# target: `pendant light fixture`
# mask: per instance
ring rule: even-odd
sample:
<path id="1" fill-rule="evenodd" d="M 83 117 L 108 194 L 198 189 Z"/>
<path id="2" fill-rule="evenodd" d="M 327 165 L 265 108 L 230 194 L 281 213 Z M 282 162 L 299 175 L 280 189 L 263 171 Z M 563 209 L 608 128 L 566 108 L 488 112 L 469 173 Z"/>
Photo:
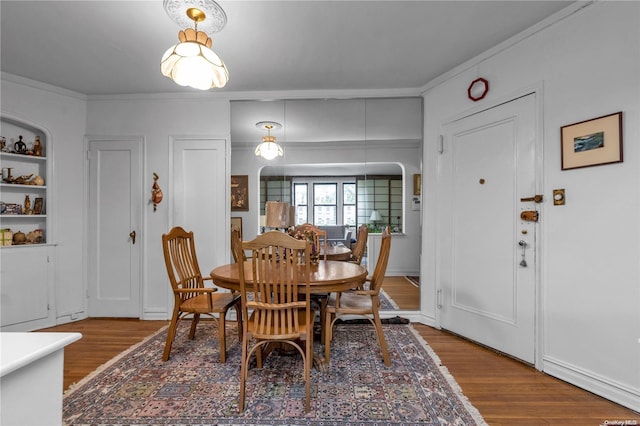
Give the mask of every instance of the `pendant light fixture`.
<path id="1" fill-rule="evenodd" d="M 205 31 L 216 32 L 222 29 L 226 24 L 226 14 L 214 0 L 164 0 L 164 7 L 167 14 L 182 28 L 193 25 L 194 27 L 179 31 L 178 36 L 180 43 L 169 48 L 164 54 L 161 60 L 161 72 L 179 85 L 191 87 L 202 90 L 206 90 L 217 87 L 221 88 L 225 86 L 229 79 L 229 73 L 223 61 L 211 49 L 212 41 Z"/>
<path id="2" fill-rule="evenodd" d="M 283 156 L 284 152 L 282 147 L 276 143 L 276 137 L 271 135 L 270 130 L 283 128 L 281 124 L 273 121 L 262 121 L 257 123 L 256 122 L 256 127 L 267 130 L 267 135 L 262 137 L 262 142 L 255 148 L 255 155 L 260 156 L 268 160 L 272 160 L 278 156 Z"/>

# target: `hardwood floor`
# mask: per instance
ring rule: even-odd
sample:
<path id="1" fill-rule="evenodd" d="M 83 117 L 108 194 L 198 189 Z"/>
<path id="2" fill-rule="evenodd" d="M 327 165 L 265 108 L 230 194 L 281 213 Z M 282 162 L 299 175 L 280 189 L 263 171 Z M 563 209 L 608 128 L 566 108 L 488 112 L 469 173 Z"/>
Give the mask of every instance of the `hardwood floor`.
<path id="1" fill-rule="evenodd" d="M 79 332 L 84 336 L 79 340 L 65 347 L 64 354 L 64 371 L 63 386 L 65 390 L 123 351 L 142 340 L 169 323 L 169 321 L 143 321 L 135 319 L 104 319 L 92 318 L 45 329 L 38 331 L 65 332 Z"/>
<path id="2" fill-rule="evenodd" d="M 616 420 L 636 420 L 640 426 L 640 414 L 536 370 L 527 365 L 444 331 L 420 324 L 412 325 L 433 349 L 456 380 L 469 400 L 480 412 L 489 425 L 495 426 L 510 425 L 599 425 Z"/>
<path id="3" fill-rule="evenodd" d="M 420 306 L 420 291 L 419 287 L 413 284 L 403 276 L 386 276 L 383 282 L 382 288 L 387 294 L 397 305 L 399 310 L 419 310 Z"/>
<path id="4" fill-rule="evenodd" d="M 446 332 L 419 324 L 412 325 L 434 350 L 454 377 L 470 401 L 480 412 L 489 425 L 599 425 L 617 420 L 635 420 L 640 426 L 640 414 L 540 372 L 524 364 Z M 125 319 L 88 319 L 39 331 L 65 332 L 74 331 L 83 333 L 83 338 L 65 348 L 64 359 L 64 388 L 67 388 L 124 350 L 166 325 L 169 321 L 145 321 Z"/>

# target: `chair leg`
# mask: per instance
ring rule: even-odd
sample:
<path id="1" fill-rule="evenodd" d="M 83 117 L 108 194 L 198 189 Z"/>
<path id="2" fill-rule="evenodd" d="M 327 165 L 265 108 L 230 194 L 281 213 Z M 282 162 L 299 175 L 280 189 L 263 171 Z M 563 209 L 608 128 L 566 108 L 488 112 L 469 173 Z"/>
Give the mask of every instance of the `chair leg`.
<path id="1" fill-rule="evenodd" d="M 241 371 L 240 372 L 240 395 L 239 397 L 238 410 L 241 414 L 244 410 L 245 394 L 245 390 L 246 382 L 248 371 L 248 355 L 247 357 L 248 349 L 248 342 L 245 335 L 242 341 Z"/>
<path id="2" fill-rule="evenodd" d="M 311 383 L 310 373 L 313 363 L 313 358 L 314 354 L 313 349 L 313 327 L 311 327 L 306 340 L 306 352 L 304 370 L 304 374 L 306 397 L 306 412 L 309 413 L 311 408 L 310 405 Z"/>
<path id="3" fill-rule="evenodd" d="M 390 366 L 391 364 L 390 358 L 387 346 L 382 327 L 382 325 L 378 310 L 374 308 L 373 310 L 374 322 L 376 330 L 378 341 L 381 348 L 383 358 L 385 366 Z"/>
<path id="4" fill-rule="evenodd" d="M 192 340 L 194 339 L 196 327 L 199 321 L 200 315 L 201 314 L 193 314 L 193 317 L 189 334 L 189 339 Z"/>
<path id="5" fill-rule="evenodd" d="M 218 320 L 218 334 L 220 353 L 220 362 L 225 364 L 226 360 L 226 312 L 220 312 Z"/>
<path id="6" fill-rule="evenodd" d="M 238 339 L 241 343 L 243 339 L 243 325 L 242 310 L 241 303 L 239 302 L 234 305 L 236 313 L 236 317 L 238 332 Z"/>
<path id="7" fill-rule="evenodd" d="M 325 344 L 325 333 L 324 329 L 325 325 L 326 310 L 328 299 L 328 295 L 321 295 L 320 298 L 320 310 L 319 312 L 320 318 L 321 334 L 320 332 L 321 340 L 321 344 Z"/>
<path id="8" fill-rule="evenodd" d="M 327 365 L 330 363 L 330 344 L 332 340 L 332 325 L 333 313 L 326 311 L 324 320 L 325 322 L 324 329 L 324 333 L 325 361 Z"/>
<path id="9" fill-rule="evenodd" d="M 168 331 L 167 336 L 167 340 L 166 342 L 162 360 L 165 362 L 169 359 L 171 347 L 176 333 L 177 325 L 179 314 L 179 309 L 175 308 L 173 313 L 170 325 Z"/>

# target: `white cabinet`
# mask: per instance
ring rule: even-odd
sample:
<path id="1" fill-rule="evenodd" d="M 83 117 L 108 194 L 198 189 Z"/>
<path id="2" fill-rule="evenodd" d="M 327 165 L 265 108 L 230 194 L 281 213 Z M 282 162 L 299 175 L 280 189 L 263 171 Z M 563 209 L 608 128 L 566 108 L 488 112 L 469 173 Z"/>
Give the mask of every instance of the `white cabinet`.
<path id="1" fill-rule="evenodd" d="M 1 244 L 0 251 L 0 328 L 4 331 L 26 331 L 55 325 L 54 286 L 55 275 L 53 265 L 55 247 L 51 240 L 50 227 L 51 219 L 48 208 L 51 172 L 50 155 L 50 141 L 46 132 L 32 125 L 2 116 L 0 120 L 0 134 L 6 140 L 5 150 L 0 153 L 0 165 L 2 169 L 2 183 L 0 183 L 0 197 L 2 212 L 0 216 L 0 230 L 9 229 L 12 233 L 23 232 L 28 241 L 23 244 L 8 244 L 7 233 L 0 233 Z M 16 142 L 22 141 L 26 150 L 32 149 L 36 136 L 40 141 L 43 150 L 36 155 L 29 155 L 24 152 L 16 152 Z M 28 184 L 37 176 L 42 178 L 38 185 Z M 16 178 L 25 177 L 16 182 Z"/>
<path id="2" fill-rule="evenodd" d="M 62 425 L 64 347 L 83 337 L 80 333 L 48 333 L 0 333 L 0 424 L 5 425 L 35 426 L 48 425 Z"/>
<path id="3" fill-rule="evenodd" d="M 21 331 L 34 330 L 55 325 L 55 318 L 53 270 L 53 247 L 47 244 L 37 245 L 22 245 L 9 248 L 5 247 L 0 253 L 2 266 L 0 270 L 0 324 L 2 331 Z"/>

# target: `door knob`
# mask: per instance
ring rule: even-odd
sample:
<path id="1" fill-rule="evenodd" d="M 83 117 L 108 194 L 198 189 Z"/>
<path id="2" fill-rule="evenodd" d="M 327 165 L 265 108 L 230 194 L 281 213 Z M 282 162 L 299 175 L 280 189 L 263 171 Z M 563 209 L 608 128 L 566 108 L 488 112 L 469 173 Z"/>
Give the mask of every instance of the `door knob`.
<path id="1" fill-rule="evenodd" d="M 135 244 L 136 236 L 136 231 L 134 230 L 130 232 L 129 236 L 132 240 L 132 244 Z"/>

